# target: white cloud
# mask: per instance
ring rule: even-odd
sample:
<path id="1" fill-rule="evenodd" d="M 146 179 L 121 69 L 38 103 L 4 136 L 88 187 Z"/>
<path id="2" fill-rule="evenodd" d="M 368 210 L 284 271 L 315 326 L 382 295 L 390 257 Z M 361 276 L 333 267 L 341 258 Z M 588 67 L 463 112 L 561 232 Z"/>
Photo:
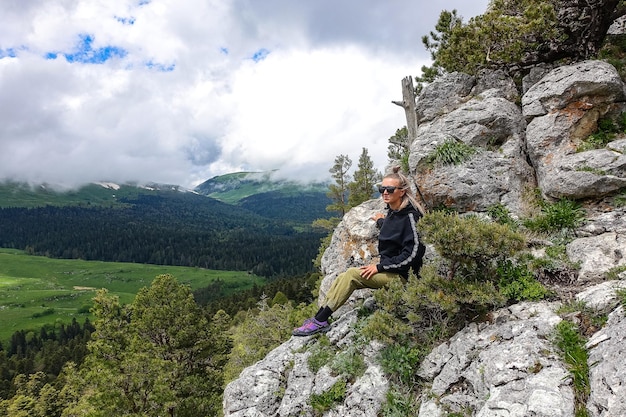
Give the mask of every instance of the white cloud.
<path id="1" fill-rule="evenodd" d="M 429 59 L 418 38 L 433 28 L 441 9 L 459 8 L 462 15 L 482 13 L 488 0 L 468 6 L 464 0 L 444 1 L 430 7 L 407 1 L 319 2 L 274 0 L 255 2 L 243 0 L 220 1 L 134 0 L 41 0 L 29 2 L 10 2 L 0 20 L 0 177 L 71 184 L 93 181 L 155 181 L 192 186 L 213 176 L 239 170 L 279 169 L 285 174 L 307 179 L 324 178 L 336 155 L 347 154 L 355 161 L 365 146 L 380 170 L 386 162 L 387 138 L 405 123 L 403 111 L 390 102 L 401 98 L 400 81 L 404 76 L 415 75 Z M 262 49 L 267 55 L 256 61 L 251 58 Z"/>

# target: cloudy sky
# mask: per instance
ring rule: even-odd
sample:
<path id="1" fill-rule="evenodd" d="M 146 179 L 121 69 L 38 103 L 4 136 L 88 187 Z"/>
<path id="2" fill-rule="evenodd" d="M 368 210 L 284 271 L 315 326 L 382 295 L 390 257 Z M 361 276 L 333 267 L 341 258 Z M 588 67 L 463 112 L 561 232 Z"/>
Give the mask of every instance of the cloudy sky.
<path id="1" fill-rule="evenodd" d="M 3 0 L 0 18 L 0 178 L 71 185 L 101 180 L 169 183 L 192 187 L 211 177 L 231 172 L 275 170 L 292 179 L 326 179 L 336 155 L 349 155 L 355 163 L 365 147 L 380 171 L 385 167 L 388 138 L 405 124 L 403 109 L 390 103 L 401 98 L 401 78 L 418 75 L 422 65 L 429 64 L 429 55 L 420 42 L 421 36 L 433 29 L 441 10 L 456 9 L 465 20 L 486 10 L 488 0 L 199 0 Z"/>

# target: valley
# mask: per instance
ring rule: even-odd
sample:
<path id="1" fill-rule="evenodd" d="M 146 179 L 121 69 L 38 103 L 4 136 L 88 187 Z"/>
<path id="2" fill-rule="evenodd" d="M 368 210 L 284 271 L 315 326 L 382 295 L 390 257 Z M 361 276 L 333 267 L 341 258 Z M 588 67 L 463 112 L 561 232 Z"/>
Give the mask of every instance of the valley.
<path id="1" fill-rule="evenodd" d="M 92 299 L 98 289 L 106 288 L 110 294 L 119 297 L 120 302 L 124 304 L 131 303 L 139 289 L 150 285 L 153 279 L 159 274 L 171 274 L 182 284 L 188 285 L 192 290 L 206 287 L 217 280 L 221 281 L 225 295 L 251 288 L 255 285 L 261 286 L 268 281 L 264 278 L 239 271 L 220 271 L 191 267 L 166 266 L 128 263 L 58 259 L 29 255 L 22 251 L 10 249 L 0 249 L 0 313 L 3 320 L 0 329 L 0 342 L 5 343 L 15 331 L 22 330 L 38 332 L 41 327 L 48 326 L 54 327 L 62 323 L 68 325 L 74 317 L 80 324 L 91 315 Z"/>

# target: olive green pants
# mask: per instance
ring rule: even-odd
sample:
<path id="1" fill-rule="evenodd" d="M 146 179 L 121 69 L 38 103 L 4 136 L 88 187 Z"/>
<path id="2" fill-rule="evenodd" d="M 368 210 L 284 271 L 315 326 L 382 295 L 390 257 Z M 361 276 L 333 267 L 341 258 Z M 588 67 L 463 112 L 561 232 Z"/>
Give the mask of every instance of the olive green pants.
<path id="1" fill-rule="evenodd" d="M 326 295 L 325 306 L 327 306 L 333 311 L 335 311 L 344 304 L 355 290 L 367 288 L 374 289 L 385 287 L 392 279 L 401 279 L 401 275 L 394 273 L 378 273 L 367 279 L 361 276 L 359 268 L 349 268 L 347 271 L 337 276 Z"/>

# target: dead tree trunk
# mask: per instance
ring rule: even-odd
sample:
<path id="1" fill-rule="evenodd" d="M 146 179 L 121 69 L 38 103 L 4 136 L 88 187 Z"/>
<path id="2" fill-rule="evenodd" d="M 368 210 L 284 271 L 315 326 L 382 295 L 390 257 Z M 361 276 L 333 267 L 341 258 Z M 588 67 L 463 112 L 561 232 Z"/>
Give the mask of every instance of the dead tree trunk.
<path id="1" fill-rule="evenodd" d="M 413 83 L 413 79 L 410 75 L 402 79 L 402 89 L 403 101 L 392 101 L 392 103 L 404 108 L 407 125 L 407 134 L 408 134 L 406 146 L 407 146 L 407 153 L 410 149 L 411 144 L 417 137 L 417 129 L 419 121 L 417 116 L 416 107 L 416 100 L 415 89 Z M 424 209 L 428 210 L 428 205 L 422 193 L 418 184 L 414 178 L 414 184 L 417 195 L 421 201 Z"/>
<path id="2" fill-rule="evenodd" d="M 392 101 L 392 103 L 404 108 L 406 117 L 409 143 L 410 143 L 417 137 L 417 129 L 418 123 L 416 109 L 416 102 L 415 91 L 413 83 L 413 79 L 410 75 L 402 79 L 402 89 L 403 101 Z"/>

